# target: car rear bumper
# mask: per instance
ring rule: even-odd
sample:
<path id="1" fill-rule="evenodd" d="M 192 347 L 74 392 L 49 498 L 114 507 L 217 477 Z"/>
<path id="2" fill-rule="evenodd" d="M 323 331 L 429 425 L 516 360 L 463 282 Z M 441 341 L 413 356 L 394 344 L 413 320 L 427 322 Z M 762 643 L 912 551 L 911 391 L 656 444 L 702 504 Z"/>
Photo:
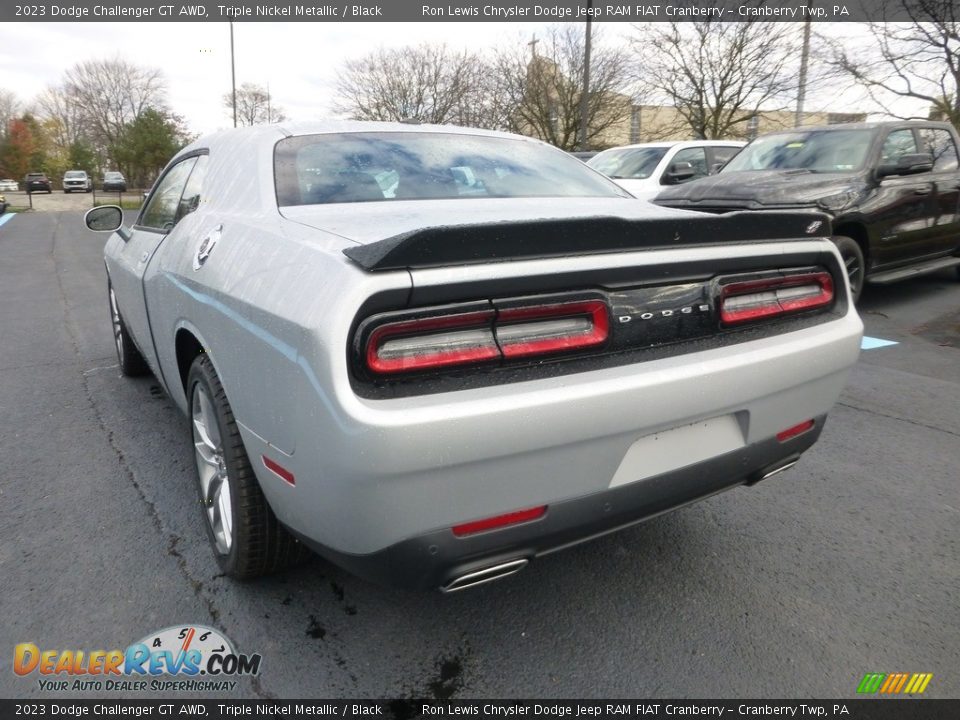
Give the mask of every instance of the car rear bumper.
<path id="1" fill-rule="evenodd" d="M 556 509 L 569 502 L 596 503 L 608 495 L 635 498 L 627 504 L 626 516 L 610 521 L 611 528 L 746 481 L 765 467 L 810 446 L 858 357 L 862 323 L 852 308 L 842 317 L 807 329 L 691 354 L 562 377 L 417 397 L 370 401 L 352 394 L 318 394 L 316 381 L 306 385 L 298 393 L 296 426 L 304 433 L 288 456 L 241 424 L 241 431 L 262 487 L 281 522 L 341 564 L 378 566 L 397 553 L 421 558 L 423 548 L 437 545 L 439 559 L 427 563 L 425 575 L 415 573 L 410 585 L 440 584 L 476 559 L 478 551 L 483 562 L 502 551 L 483 538 L 454 542 L 450 527 L 534 506 L 549 505 L 547 518 L 569 517 Z M 552 533 L 556 519 L 531 523 L 525 531 L 523 552 L 539 552 L 568 540 L 559 536 L 532 545 L 525 534 Z M 788 447 L 775 441 L 775 434 L 812 418 L 821 419 Z M 262 455 L 295 474 L 295 485 L 283 480 L 263 467 Z M 590 527 L 579 530 L 564 525 L 564 532 L 589 536 L 600 521 L 583 516 Z M 519 529 L 490 533 L 511 538 Z M 666 489 L 662 483 L 680 483 L 675 491 Z M 448 545 L 435 542 L 438 537 L 448 537 Z"/>
<path id="2" fill-rule="evenodd" d="M 302 536 L 302 540 L 321 555 L 358 576 L 386 585 L 421 590 L 438 588 L 447 591 L 464 589 L 514 573 L 535 558 L 630 526 L 692 502 L 742 484 L 753 484 L 792 465 L 819 437 L 826 418 L 820 415 L 811 430 L 783 443 L 774 438 L 708 460 L 609 490 L 551 504 L 543 517 L 533 521 L 459 538 L 449 529 L 437 530 L 406 539 L 378 552 L 361 555 L 339 552 Z"/>

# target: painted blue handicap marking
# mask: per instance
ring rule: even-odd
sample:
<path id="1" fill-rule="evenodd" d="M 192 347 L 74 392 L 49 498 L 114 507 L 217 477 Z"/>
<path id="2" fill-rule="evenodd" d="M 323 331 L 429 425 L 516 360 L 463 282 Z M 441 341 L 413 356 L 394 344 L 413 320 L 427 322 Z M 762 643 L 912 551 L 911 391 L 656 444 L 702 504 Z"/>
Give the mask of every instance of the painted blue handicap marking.
<path id="1" fill-rule="evenodd" d="M 4 213 L 0 218 L 0 226 L 1 226 L 10 220 L 14 217 L 14 213 Z"/>
<path id="2" fill-rule="evenodd" d="M 864 350 L 874 349 L 883 347 L 897 345 L 899 342 L 864 336 L 861 342 L 861 349 Z"/>

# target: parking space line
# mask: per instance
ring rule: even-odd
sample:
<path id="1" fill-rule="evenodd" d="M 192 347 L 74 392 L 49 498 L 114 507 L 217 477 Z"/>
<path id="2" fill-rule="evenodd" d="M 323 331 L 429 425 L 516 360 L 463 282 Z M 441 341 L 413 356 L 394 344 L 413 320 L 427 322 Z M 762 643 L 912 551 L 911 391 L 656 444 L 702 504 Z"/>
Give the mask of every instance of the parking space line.
<path id="1" fill-rule="evenodd" d="M 874 349 L 889 346 L 898 345 L 899 343 L 895 341 L 886 340 L 867 336 L 863 336 L 861 343 L 861 349 L 864 350 Z"/>
<path id="2" fill-rule="evenodd" d="M 14 213 L 4 213 L 0 218 L 0 227 L 14 217 Z"/>

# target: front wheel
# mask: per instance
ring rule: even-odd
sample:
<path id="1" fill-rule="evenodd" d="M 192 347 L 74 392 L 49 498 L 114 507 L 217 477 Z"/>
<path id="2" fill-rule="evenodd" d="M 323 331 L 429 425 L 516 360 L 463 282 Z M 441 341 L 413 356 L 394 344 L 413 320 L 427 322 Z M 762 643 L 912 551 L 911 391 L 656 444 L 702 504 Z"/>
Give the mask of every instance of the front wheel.
<path id="1" fill-rule="evenodd" d="M 200 354 L 194 361 L 189 372 L 187 386 L 200 501 L 207 532 L 218 563 L 225 574 L 237 579 L 247 579 L 273 572 L 309 556 L 309 551 L 281 526 L 267 503 L 252 468 L 229 403 L 216 371 L 206 354 Z"/>
<path id="2" fill-rule="evenodd" d="M 853 302 L 857 303 L 862 292 L 865 278 L 865 262 L 863 253 L 858 243 L 851 238 L 843 236 L 834 236 L 833 240 L 840 253 L 850 285 Z"/>
<path id="3" fill-rule="evenodd" d="M 119 310 L 117 299 L 112 284 L 108 284 L 109 303 L 112 327 L 119 366 L 123 375 L 131 377 L 141 376 L 149 373 L 149 367 L 129 334 Z"/>

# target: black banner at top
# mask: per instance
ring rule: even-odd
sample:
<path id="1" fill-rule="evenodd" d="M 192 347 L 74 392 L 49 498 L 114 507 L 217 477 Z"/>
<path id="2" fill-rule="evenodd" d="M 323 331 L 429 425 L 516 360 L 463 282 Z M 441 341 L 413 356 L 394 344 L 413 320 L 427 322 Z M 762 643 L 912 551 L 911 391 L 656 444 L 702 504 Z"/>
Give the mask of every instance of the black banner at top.
<path id="1" fill-rule="evenodd" d="M 344 22 L 382 21 L 387 22 L 582 22 L 588 19 L 607 22 L 676 22 L 708 20 L 726 22 L 764 21 L 780 22 L 904 21 L 922 18 L 922 13 L 941 6 L 946 13 L 952 0 L 661 0 L 618 2 L 599 0 L 498 0 L 494 2 L 479 0 L 352 0 L 348 2 L 318 2 L 291 0 L 224 0 L 193 3 L 167 0 L 35 0 L 31 2 L 4 2 L 0 8 L 1 22 Z"/>

